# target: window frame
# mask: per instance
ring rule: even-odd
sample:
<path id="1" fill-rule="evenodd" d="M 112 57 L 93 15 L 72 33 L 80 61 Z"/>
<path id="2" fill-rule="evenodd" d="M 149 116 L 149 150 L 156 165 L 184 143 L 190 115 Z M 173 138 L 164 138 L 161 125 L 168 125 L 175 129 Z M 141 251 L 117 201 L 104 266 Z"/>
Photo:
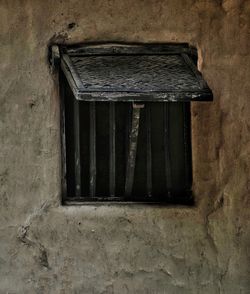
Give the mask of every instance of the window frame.
<path id="1" fill-rule="evenodd" d="M 59 76 L 60 98 L 60 108 L 61 116 L 60 114 L 61 134 L 61 138 L 62 170 L 62 200 L 63 204 L 84 204 L 119 203 L 134 203 L 166 204 L 183 204 L 192 205 L 194 202 L 191 191 L 189 195 L 185 198 L 171 197 L 166 197 L 166 200 L 162 201 L 156 200 L 157 201 L 151 200 L 140 200 L 130 201 L 132 200 L 124 201 L 120 196 L 116 199 L 104 199 L 103 197 L 99 198 L 98 197 L 89 199 L 90 198 L 85 198 L 71 199 L 67 193 L 67 189 L 66 154 L 66 145 L 65 122 L 65 87 L 63 79 L 67 80 L 65 74 L 61 68 L 59 68 Z M 185 131 L 183 136 L 188 135 L 190 140 L 189 144 L 185 144 L 186 151 L 185 152 L 185 157 L 188 152 L 191 156 L 192 151 L 191 140 L 191 121 L 190 112 L 188 113 L 189 117 L 184 127 Z M 197 57 L 194 53 L 193 57 L 193 62 L 197 63 Z M 192 178 L 192 161 L 190 167 L 191 173 Z M 75 102 L 79 104 L 79 101 Z M 188 101 L 189 106 L 190 108 L 190 104 Z M 181 103 L 186 103 L 185 101 Z M 192 160 L 192 155 L 190 159 Z M 211 96 L 211 93 L 208 94 Z"/>

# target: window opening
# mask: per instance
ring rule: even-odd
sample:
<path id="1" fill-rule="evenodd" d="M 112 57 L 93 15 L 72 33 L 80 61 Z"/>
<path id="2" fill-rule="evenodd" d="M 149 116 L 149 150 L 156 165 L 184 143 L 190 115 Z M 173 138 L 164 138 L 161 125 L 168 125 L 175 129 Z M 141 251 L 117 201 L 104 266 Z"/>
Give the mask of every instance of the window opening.
<path id="1" fill-rule="evenodd" d="M 192 167 L 191 144 L 190 101 L 205 101 L 212 100 L 212 93 L 196 67 L 197 51 L 186 44 L 140 45 L 102 44 L 104 45 L 83 45 L 60 47 L 56 55 L 59 60 L 60 92 L 62 103 L 62 119 L 63 133 L 62 137 L 63 149 L 63 200 L 68 202 L 73 201 L 81 202 L 102 201 L 128 201 L 145 202 L 192 203 Z"/>

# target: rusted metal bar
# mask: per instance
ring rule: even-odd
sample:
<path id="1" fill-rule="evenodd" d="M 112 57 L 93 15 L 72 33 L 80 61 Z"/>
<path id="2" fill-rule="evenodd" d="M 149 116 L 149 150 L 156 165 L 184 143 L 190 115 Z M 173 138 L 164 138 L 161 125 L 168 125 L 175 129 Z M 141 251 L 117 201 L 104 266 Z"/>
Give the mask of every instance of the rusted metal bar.
<path id="1" fill-rule="evenodd" d="M 130 197 L 132 192 L 134 177 L 135 162 L 136 158 L 137 146 L 137 142 L 139 129 L 140 117 L 140 111 L 144 106 L 144 104 L 133 104 L 132 117 L 132 124 L 129 136 L 129 146 L 127 162 L 126 170 L 125 189 L 125 197 Z"/>
<path id="2" fill-rule="evenodd" d="M 96 104 L 95 102 L 91 102 L 90 105 L 90 196 L 93 197 L 95 196 L 96 186 Z"/>
<path id="3" fill-rule="evenodd" d="M 109 128 L 110 144 L 109 149 L 110 147 L 109 162 L 109 180 L 110 192 L 110 196 L 113 197 L 115 196 L 115 177 L 116 171 L 115 167 L 116 163 L 115 158 L 116 153 L 115 142 L 116 122 L 115 124 L 115 104 L 114 102 L 110 102 L 109 109 Z"/>
<path id="4" fill-rule="evenodd" d="M 146 105 L 146 123 L 147 141 L 147 194 L 150 198 L 152 195 L 152 155 L 151 136 L 151 112 L 150 105 Z"/>
<path id="5" fill-rule="evenodd" d="M 80 131 L 79 104 L 80 103 L 78 100 L 74 99 L 74 137 L 75 151 L 74 155 L 75 165 L 75 191 L 76 197 L 80 197 L 81 195 L 81 167 L 80 148 Z"/>
<path id="6" fill-rule="evenodd" d="M 171 167 L 170 157 L 169 142 L 169 107 L 168 103 L 164 103 L 164 110 L 163 108 L 164 114 L 164 139 L 165 157 L 165 168 L 166 182 L 166 186 L 168 194 L 170 195 L 171 191 L 172 184 Z"/>

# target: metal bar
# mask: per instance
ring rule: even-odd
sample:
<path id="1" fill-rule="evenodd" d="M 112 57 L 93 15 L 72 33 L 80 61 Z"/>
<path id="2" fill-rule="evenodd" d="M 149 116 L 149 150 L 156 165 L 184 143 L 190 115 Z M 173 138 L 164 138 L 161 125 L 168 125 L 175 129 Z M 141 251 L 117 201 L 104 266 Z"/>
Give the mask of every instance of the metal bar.
<path id="1" fill-rule="evenodd" d="M 127 162 L 126 170 L 125 189 L 125 196 L 127 197 L 131 196 L 132 188 L 133 188 L 134 174 L 136 156 L 137 148 L 137 142 L 139 129 L 140 115 L 140 109 L 144 107 L 144 105 L 142 104 L 133 104 L 132 119 L 132 124 L 129 136 L 129 148 Z"/>
<path id="2" fill-rule="evenodd" d="M 132 125 L 132 112 L 133 106 L 132 108 L 133 103 L 125 103 L 123 104 L 129 107 L 126 107 L 127 114 L 126 119 L 126 123 L 125 132 L 126 130 L 125 139 L 125 156 L 124 161 L 125 169 L 124 173 L 125 179 L 124 178 L 125 182 L 124 186 L 125 184 L 126 186 L 126 182 L 127 166 L 127 160 L 129 156 L 130 140 L 130 132 Z M 124 195 L 125 197 L 125 194 Z"/>
<path id="3" fill-rule="evenodd" d="M 129 139 L 131 127 L 132 117 L 132 103 L 126 103 L 129 105 L 128 109 L 126 125 L 126 134 L 125 151 L 125 161 L 128 157 L 129 151 Z"/>
<path id="4" fill-rule="evenodd" d="M 81 195 L 81 167 L 80 148 L 80 123 L 79 118 L 80 120 L 79 113 L 79 104 L 80 102 L 78 100 L 74 99 L 74 137 L 75 151 L 74 155 L 75 163 L 75 192 L 76 196 L 80 197 Z"/>
<path id="5" fill-rule="evenodd" d="M 171 167 L 170 155 L 169 144 L 169 107 L 168 103 L 164 103 L 164 110 L 163 108 L 164 114 L 164 140 L 165 158 L 165 168 L 166 182 L 166 186 L 168 194 L 169 196 L 171 193 L 172 182 Z"/>
<path id="6" fill-rule="evenodd" d="M 90 196 L 93 197 L 95 196 L 96 184 L 96 106 L 95 102 L 91 102 L 90 105 Z"/>
<path id="7" fill-rule="evenodd" d="M 183 103 L 182 107 L 183 115 L 183 124 L 184 122 L 183 128 L 184 146 L 184 150 L 185 170 L 185 187 L 186 191 L 190 191 L 191 190 L 192 178 L 192 165 L 191 156 L 192 158 L 191 151 L 191 146 L 190 127 L 191 123 L 190 110 L 190 103 Z"/>
<path id="8" fill-rule="evenodd" d="M 116 164 L 115 159 L 116 150 L 115 145 L 115 134 L 116 130 L 115 115 L 115 104 L 114 102 L 110 102 L 109 111 L 109 126 L 110 144 L 109 148 L 110 146 L 109 171 L 109 176 L 110 192 L 110 196 L 115 196 L 115 176 L 116 172 L 115 165 Z"/>
<path id="9" fill-rule="evenodd" d="M 151 136 L 151 111 L 150 106 L 148 103 L 146 106 L 146 123 L 147 141 L 147 193 L 150 198 L 152 195 L 152 155 Z"/>

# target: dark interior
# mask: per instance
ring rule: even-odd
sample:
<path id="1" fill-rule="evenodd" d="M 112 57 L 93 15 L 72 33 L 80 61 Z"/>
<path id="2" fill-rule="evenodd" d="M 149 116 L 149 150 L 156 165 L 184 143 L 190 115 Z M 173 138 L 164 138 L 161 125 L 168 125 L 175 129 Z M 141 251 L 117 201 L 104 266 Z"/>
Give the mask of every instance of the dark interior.
<path id="1" fill-rule="evenodd" d="M 94 201 L 131 201 L 181 203 L 192 203 L 191 189 L 192 179 L 190 129 L 190 102 L 146 102 L 141 110 L 133 186 L 131 195 L 125 197 L 124 193 L 129 141 L 129 135 L 131 123 L 132 102 L 115 102 L 115 125 L 116 129 L 115 136 L 115 195 L 111 197 L 109 185 L 109 172 L 110 166 L 109 162 L 110 152 L 109 146 L 110 142 L 109 113 L 110 102 L 95 102 L 96 108 L 96 191 L 94 197 L 90 197 L 89 185 L 90 179 L 90 114 L 89 108 L 91 102 L 79 101 L 80 133 L 81 177 L 82 193 L 81 197 L 76 197 L 75 189 L 74 128 L 73 120 L 74 116 L 74 109 L 73 104 L 75 99 L 66 79 L 61 72 L 61 83 L 63 90 L 63 104 L 65 116 L 66 160 L 66 192 L 63 200 Z M 146 112 L 150 113 L 151 153 L 151 165 L 152 191 L 148 191 L 147 164 L 148 141 L 146 119 Z"/>

